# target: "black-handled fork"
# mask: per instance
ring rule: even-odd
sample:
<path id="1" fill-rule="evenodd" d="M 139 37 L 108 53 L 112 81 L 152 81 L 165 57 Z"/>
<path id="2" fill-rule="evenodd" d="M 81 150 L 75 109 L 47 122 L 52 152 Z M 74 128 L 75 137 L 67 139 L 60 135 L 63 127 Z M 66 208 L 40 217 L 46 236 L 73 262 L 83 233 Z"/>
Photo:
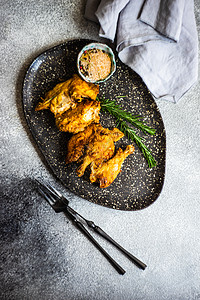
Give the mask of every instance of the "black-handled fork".
<path id="1" fill-rule="evenodd" d="M 146 268 L 146 264 L 145 264 L 138 259 L 125 249 L 115 241 L 106 233 L 98 226 L 92 221 L 90 221 L 85 218 L 69 206 L 69 201 L 61 194 L 50 184 L 43 184 L 37 180 L 39 187 L 40 192 L 55 211 L 58 212 L 65 211 L 68 215 L 74 222 L 79 228 L 89 239 L 99 249 L 115 268 L 120 274 L 124 274 L 125 270 L 106 252 L 87 230 L 84 225 L 86 224 L 96 232 L 114 245 L 123 253 L 134 263 L 140 268 L 144 270 Z"/>

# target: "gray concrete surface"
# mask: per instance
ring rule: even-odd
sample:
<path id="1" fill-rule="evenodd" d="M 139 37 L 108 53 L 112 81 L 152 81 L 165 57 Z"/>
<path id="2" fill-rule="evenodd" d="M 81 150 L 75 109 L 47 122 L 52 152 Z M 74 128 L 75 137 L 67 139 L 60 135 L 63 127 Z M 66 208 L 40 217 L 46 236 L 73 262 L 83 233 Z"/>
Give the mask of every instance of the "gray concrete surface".
<path id="1" fill-rule="evenodd" d="M 70 39 L 79 38 L 87 38 L 98 39 L 98 26 L 85 20 L 83 16 L 85 0 L 72 1 L 66 0 L 39 1 L 27 0 L 0 0 L 0 57 L 0 70 L 1 132 L 1 198 L 0 205 L 1 209 L 0 222 L 1 242 L 0 249 L 1 264 L 0 281 L 0 299 L 29 300 L 108 300 L 195 300 L 200 299 L 200 129 L 200 89 L 198 81 L 177 105 L 161 101 L 157 102 L 164 121 L 167 137 L 166 177 L 162 193 L 154 204 L 142 211 L 132 212 L 118 211 L 98 206 L 71 194 L 65 190 L 49 171 L 30 134 L 23 115 L 21 93 L 23 78 L 25 71 L 35 57 L 44 50 Z M 38 195 L 32 182 L 33 177 L 44 177 L 68 195 L 72 206 L 84 215 L 93 220 L 125 247 L 148 265 L 145 271 L 140 270 L 110 245 L 102 240 L 98 239 L 109 252 L 128 271 L 121 277 L 106 260 L 74 226 L 61 214 L 54 214 L 42 198 Z M 195 0 L 195 12 L 198 30 L 200 33 L 200 2 Z"/>

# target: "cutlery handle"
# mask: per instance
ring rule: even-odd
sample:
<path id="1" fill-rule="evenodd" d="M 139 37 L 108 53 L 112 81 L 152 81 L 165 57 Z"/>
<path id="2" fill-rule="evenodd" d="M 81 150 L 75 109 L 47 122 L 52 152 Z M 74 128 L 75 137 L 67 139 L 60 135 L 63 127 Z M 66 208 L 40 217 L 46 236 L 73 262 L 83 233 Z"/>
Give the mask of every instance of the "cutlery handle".
<path id="1" fill-rule="evenodd" d="M 74 220 L 75 223 L 80 229 L 88 238 L 97 248 L 107 259 L 113 266 L 117 271 L 118 273 L 122 275 L 125 274 L 125 270 L 108 254 L 100 245 L 93 237 L 84 226 L 82 223 L 76 220 Z"/>
<path id="2" fill-rule="evenodd" d="M 146 264 L 145 264 L 134 256 L 120 245 L 115 241 L 106 233 L 98 226 L 92 221 L 86 219 L 70 207 L 68 205 L 67 209 L 68 213 L 73 214 L 80 217 L 82 219 L 87 223 L 87 225 L 100 235 L 110 242 L 114 245 L 131 260 L 136 265 L 140 268 L 144 270 L 147 266 Z M 75 217 L 72 218 L 75 220 Z M 89 231 L 88 234 L 90 234 Z"/>
<path id="3" fill-rule="evenodd" d="M 103 237 L 113 244 L 114 245 L 120 250 L 133 262 L 140 268 L 144 270 L 147 266 L 146 264 L 145 264 L 134 256 L 120 245 L 115 241 L 106 233 L 98 226 L 94 226 L 93 229 Z"/>

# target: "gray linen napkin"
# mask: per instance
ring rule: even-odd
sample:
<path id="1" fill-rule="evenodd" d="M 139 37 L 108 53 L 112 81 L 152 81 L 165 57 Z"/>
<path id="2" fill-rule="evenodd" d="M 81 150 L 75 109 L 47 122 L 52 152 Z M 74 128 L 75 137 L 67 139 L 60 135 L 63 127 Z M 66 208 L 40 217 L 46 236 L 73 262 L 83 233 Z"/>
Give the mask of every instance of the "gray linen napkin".
<path id="1" fill-rule="evenodd" d="M 116 47 L 120 59 L 137 73 L 139 74 L 152 94 L 157 99 L 164 99 L 176 103 L 196 81 L 198 76 L 198 39 L 194 13 L 194 5 L 193 0 L 96 0 L 88 0 L 86 5 L 85 14 L 86 18 L 93 21 L 99 22 L 100 26 L 99 35 L 112 41 L 116 40 Z"/>

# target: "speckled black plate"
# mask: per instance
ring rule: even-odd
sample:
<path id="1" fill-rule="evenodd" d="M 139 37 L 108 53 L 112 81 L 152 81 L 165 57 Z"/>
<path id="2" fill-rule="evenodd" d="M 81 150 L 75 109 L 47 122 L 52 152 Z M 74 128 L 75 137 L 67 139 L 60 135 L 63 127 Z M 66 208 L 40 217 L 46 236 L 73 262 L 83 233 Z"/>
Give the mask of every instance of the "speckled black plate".
<path id="1" fill-rule="evenodd" d="M 135 146 L 135 152 L 126 159 L 122 167 L 122 171 L 114 182 L 107 188 L 101 189 L 95 184 L 90 184 L 87 171 L 82 178 L 77 177 L 75 172 L 77 164 L 65 165 L 66 146 L 69 135 L 63 132 L 59 132 L 55 125 L 54 116 L 50 111 L 46 110 L 35 112 L 35 107 L 42 96 L 59 82 L 67 80 L 75 73 L 77 73 L 76 64 L 76 60 L 78 53 L 84 45 L 93 41 L 88 40 L 72 40 L 57 46 L 46 51 L 37 57 L 30 66 L 25 77 L 23 89 L 23 99 L 24 111 L 27 122 L 36 142 L 50 167 L 54 173 L 68 189 L 79 196 L 97 204 L 117 209 L 126 210 L 138 210 L 147 207 L 156 200 L 160 193 L 164 182 L 165 168 L 166 137 L 162 119 L 156 104 L 147 88 L 139 76 L 122 63 L 116 57 L 117 69 L 115 73 L 109 80 L 104 83 L 100 84 L 100 97 L 104 95 L 110 99 L 115 99 L 125 109 L 134 114 L 139 114 L 143 116 L 146 123 L 150 126 L 156 128 L 156 136 L 147 136 L 145 144 L 152 152 L 157 162 L 157 166 L 150 170 L 146 161 L 137 146 Z M 114 119 L 107 114 L 101 114 L 100 122 L 103 126 L 111 128 L 115 125 Z M 125 137 L 115 144 L 117 149 L 120 145 L 123 149 L 126 145 L 132 143 Z M 128 97 L 125 98 L 115 98 L 120 95 Z M 140 136 L 145 136 L 138 130 L 136 130 Z"/>

